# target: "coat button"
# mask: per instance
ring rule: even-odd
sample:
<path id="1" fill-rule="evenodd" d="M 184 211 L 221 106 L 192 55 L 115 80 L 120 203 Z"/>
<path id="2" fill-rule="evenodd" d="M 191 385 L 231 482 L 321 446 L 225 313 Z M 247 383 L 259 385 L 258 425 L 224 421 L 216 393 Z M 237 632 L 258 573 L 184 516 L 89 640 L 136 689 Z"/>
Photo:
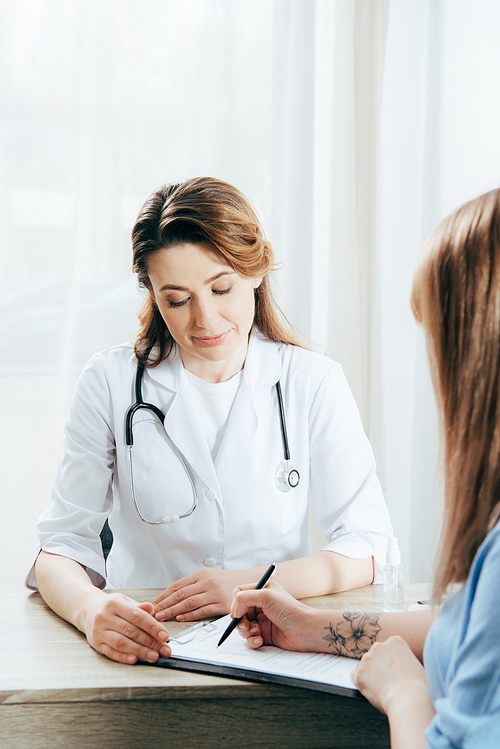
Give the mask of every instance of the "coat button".
<path id="1" fill-rule="evenodd" d="M 212 501 L 216 500 L 217 496 L 215 491 L 211 489 L 208 489 L 205 493 L 206 498 L 211 501 Z"/>
<path id="2" fill-rule="evenodd" d="M 212 558 L 206 558 L 204 561 L 204 565 L 208 567 L 214 567 L 216 564 L 216 560 Z"/>

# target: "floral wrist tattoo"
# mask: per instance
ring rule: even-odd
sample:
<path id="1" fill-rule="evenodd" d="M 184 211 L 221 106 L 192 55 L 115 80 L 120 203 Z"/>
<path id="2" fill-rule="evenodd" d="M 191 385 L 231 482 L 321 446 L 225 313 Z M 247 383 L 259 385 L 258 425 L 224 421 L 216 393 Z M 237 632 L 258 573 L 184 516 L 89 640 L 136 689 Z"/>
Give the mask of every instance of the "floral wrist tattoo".
<path id="1" fill-rule="evenodd" d="M 322 638 L 334 647 L 333 649 L 336 654 L 355 658 L 361 658 L 371 647 L 375 641 L 381 628 L 378 623 L 379 617 L 375 614 L 371 614 L 352 612 L 343 612 L 343 620 L 335 627 L 330 623 L 325 629 L 331 633 Z"/>

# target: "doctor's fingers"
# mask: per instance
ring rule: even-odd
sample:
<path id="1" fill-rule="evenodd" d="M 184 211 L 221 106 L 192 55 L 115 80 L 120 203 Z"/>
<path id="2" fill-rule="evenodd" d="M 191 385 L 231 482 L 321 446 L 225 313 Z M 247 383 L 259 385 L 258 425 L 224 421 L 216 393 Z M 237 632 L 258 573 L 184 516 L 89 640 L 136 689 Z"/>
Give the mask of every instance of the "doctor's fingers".
<path id="1" fill-rule="evenodd" d="M 172 604 L 168 602 L 174 595 L 188 586 L 196 584 L 199 580 L 199 573 L 198 571 L 187 576 L 180 578 L 169 586 L 153 600 L 153 604 L 157 612 L 158 611 L 167 608 Z"/>
<path id="2" fill-rule="evenodd" d="M 202 594 L 190 596 L 180 604 L 175 605 L 156 614 L 157 620 L 164 620 L 176 618 L 179 621 L 194 621 L 212 617 L 216 615 L 223 615 L 228 613 L 228 605 L 222 602 L 214 601 L 212 596 L 208 593 L 202 593 Z"/>
<path id="3" fill-rule="evenodd" d="M 157 643 L 157 649 L 168 640 L 169 631 L 152 616 L 153 608 L 151 604 L 140 604 L 122 594 L 111 594 L 98 609 L 91 613 L 89 629 L 95 634 L 106 631 L 116 631 L 133 640 L 137 636 L 143 644 Z"/>
<path id="4" fill-rule="evenodd" d="M 171 608 L 175 604 L 180 603 L 193 595 L 205 592 L 211 597 L 211 603 L 219 603 L 223 606 L 218 613 L 228 613 L 231 601 L 233 588 L 241 581 L 241 571 L 216 568 L 205 568 L 197 571 L 172 583 L 154 602 L 156 612 Z"/>
<path id="5" fill-rule="evenodd" d="M 133 639 L 127 637 L 119 632 L 110 630 L 102 631 L 95 642 L 90 643 L 97 651 L 109 658 L 116 661 L 132 665 L 136 663 L 138 659 L 150 662 L 156 662 L 160 656 L 167 658 L 171 653 L 170 647 L 164 643 L 161 645 L 157 642 L 151 647 L 141 644 Z"/>
<path id="6" fill-rule="evenodd" d="M 161 610 L 156 606 L 156 618 L 160 621 L 176 618 L 180 621 L 192 621 L 228 613 L 230 602 L 230 591 L 221 591 L 217 585 L 207 586 L 204 581 L 198 581 L 194 584 L 184 587 L 176 591 L 167 599 L 160 604 Z"/>
<path id="7" fill-rule="evenodd" d="M 170 653 L 170 647 L 167 642 L 169 633 L 165 630 L 159 633 L 159 637 L 154 636 L 148 632 L 123 619 L 118 619 L 111 629 L 118 635 L 123 636 L 126 640 L 130 640 L 146 649 L 158 652 L 167 657 Z"/>
<path id="8" fill-rule="evenodd" d="M 207 581 L 199 580 L 193 584 L 182 587 L 176 590 L 167 598 L 155 606 L 158 622 L 181 616 L 185 617 L 180 621 L 187 621 L 212 616 L 216 614 L 227 614 L 230 606 L 232 585 L 222 585 L 220 580 Z"/>
<path id="9" fill-rule="evenodd" d="M 180 580 L 176 582 L 177 588 L 159 603 L 155 604 L 155 611 L 154 615 L 158 621 L 162 621 L 175 618 L 179 614 L 188 612 L 197 608 L 204 603 L 214 602 L 207 599 L 200 603 L 200 595 L 206 592 L 203 586 L 195 582 L 194 584 L 179 587 Z"/>

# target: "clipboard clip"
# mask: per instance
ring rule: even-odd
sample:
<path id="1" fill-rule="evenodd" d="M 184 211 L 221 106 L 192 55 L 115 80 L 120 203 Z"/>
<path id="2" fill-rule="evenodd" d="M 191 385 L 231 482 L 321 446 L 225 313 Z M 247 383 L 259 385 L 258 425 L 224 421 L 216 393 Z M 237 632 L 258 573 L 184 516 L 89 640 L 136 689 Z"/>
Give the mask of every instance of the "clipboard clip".
<path id="1" fill-rule="evenodd" d="M 214 621 L 208 621 L 206 622 L 201 622 L 187 629 L 183 630 L 176 635 L 169 638 L 169 641 L 174 641 L 179 644 L 187 644 L 197 637 L 201 632 L 208 633 L 213 631 L 218 627 Z"/>

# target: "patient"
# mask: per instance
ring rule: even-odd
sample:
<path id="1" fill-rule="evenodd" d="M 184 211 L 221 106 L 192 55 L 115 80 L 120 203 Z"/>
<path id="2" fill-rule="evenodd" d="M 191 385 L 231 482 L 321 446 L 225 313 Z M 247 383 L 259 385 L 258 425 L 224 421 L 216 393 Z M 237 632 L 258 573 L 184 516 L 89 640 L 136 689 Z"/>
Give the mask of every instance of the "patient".
<path id="1" fill-rule="evenodd" d="M 293 599 L 277 585 L 258 591 L 245 586 L 237 588 L 230 613 L 235 617 L 244 616 L 238 630 L 253 649 L 269 643 L 291 650 L 323 651 L 361 659 L 351 678 L 368 700 L 389 717 L 392 747 L 450 747 L 492 749 L 500 746 L 500 525 L 498 521 L 500 503 L 500 190 L 494 190 L 468 203 L 440 224 L 426 243 L 414 279 L 411 302 L 416 319 L 423 325 L 440 416 L 445 476 L 445 509 L 442 536 L 434 583 L 434 602 L 439 603 L 452 584 L 462 585 L 440 610 L 389 614 L 365 614 L 311 609 Z"/>

